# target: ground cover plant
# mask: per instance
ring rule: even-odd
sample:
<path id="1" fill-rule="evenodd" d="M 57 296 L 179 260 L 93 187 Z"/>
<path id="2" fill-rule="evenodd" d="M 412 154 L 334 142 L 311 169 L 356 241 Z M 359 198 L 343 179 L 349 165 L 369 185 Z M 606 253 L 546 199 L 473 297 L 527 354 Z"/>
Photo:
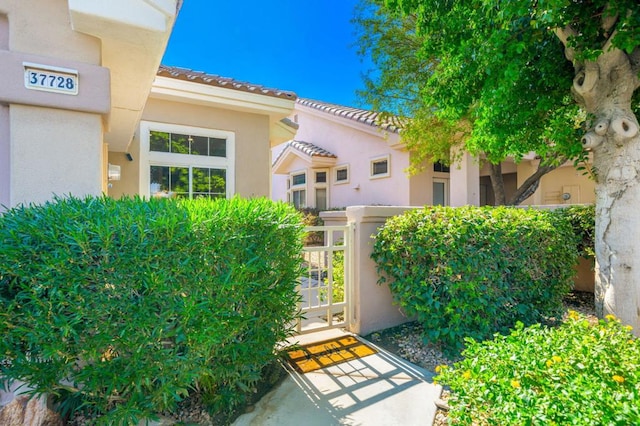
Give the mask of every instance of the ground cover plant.
<path id="1" fill-rule="evenodd" d="M 493 340 L 479 342 L 471 340 L 463 353 L 464 359 L 452 367 L 440 366 L 437 381 L 451 388 L 449 417 L 453 424 L 496 425 L 625 425 L 640 424 L 640 341 L 632 336 L 630 326 L 625 326 L 613 316 L 591 323 L 573 310 L 566 321 L 558 327 L 547 327 L 537 324 L 526 328 L 519 322 L 509 335 L 496 335 Z"/>
<path id="2" fill-rule="evenodd" d="M 529 324 L 561 317 L 562 300 L 572 287 L 573 268 L 577 259 L 576 238 L 569 222 L 560 212 L 502 207 L 496 208 L 468 207 L 460 208 L 438 207 L 412 210 L 388 220 L 376 237 L 372 257 L 377 265 L 381 283 L 388 283 L 398 305 L 410 316 L 414 316 L 423 326 L 426 340 L 441 345 L 446 352 L 456 354 L 463 348 L 465 337 L 471 337 L 480 340 L 490 338 L 497 332 L 507 332 L 518 321 Z"/>
<path id="3" fill-rule="evenodd" d="M 202 200 L 187 201 L 93 198 L 58 199 L 48 204 L 14 208 L 0 217 L 0 351 L 2 376 L 27 382 L 39 393 L 55 396 L 61 410 L 67 414 L 80 409 L 101 417 L 95 421 L 113 424 L 130 424 L 161 411 L 172 411 L 178 402 L 197 390 L 208 406 L 228 411 L 241 402 L 242 395 L 259 380 L 262 369 L 276 358 L 274 346 L 291 334 L 299 299 L 294 287 L 301 268 L 302 227 L 299 215 L 292 207 L 262 199 Z"/>

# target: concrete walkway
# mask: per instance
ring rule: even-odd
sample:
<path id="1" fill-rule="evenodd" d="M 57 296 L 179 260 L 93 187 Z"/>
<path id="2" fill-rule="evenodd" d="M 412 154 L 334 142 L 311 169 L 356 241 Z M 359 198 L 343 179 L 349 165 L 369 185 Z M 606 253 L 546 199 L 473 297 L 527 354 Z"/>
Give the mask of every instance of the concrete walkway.
<path id="1" fill-rule="evenodd" d="M 362 341 L 377 349 L 379 353 L 312 372 L 301 374 L 289 367 L 286 379 L 257 403 L 254 410 L 239 417 L 233 426 L 285 426 L 376 425 L 395 426 L 432 425 L 436 411 L 435 400 L 440 397 L 441 387 L 432 383 L 433 374 L 402 359 L 367 341 L 358 337 Z M 333 331 L 296 337 L 296 341 L 303 345 L 345 335 L 342 331 Z"/>

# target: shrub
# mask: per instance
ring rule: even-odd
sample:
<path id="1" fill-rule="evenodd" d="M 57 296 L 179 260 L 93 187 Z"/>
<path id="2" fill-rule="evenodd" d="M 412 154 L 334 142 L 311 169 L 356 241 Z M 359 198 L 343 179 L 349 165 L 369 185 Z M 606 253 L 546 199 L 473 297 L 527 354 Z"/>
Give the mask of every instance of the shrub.
<path id="1" fill-rule="evenodd" d="M 578 247 L 579 255 L 586 258 L 594 257 L 595 253 L 594 249 L 595 245 L 595 205 L 575 205 L 569 207 L 560 209 L 559 212 L 564 215 L 570 222 L 578 239 Z"/>
<path id="2" fill-rule="evenodd" d="M 450 386 L 452 390 L 449 416 L 453 423 L 485 425 L 633 425 L 640 424 L 640 340 L 633 338 L 628 326 L 623 326 L 612 316 L 595 324 L 591 324 L 575 312 L 570 312 L 570 318 L 558 328 L 549 328 L 538 324 L 525 328 L 520 322 L 508 336 L 497 335 L 494 340 L 481 343 L 471 340 L 463 353 L 465 358 L 451 368 L 441 367 L 437 381 Z"/>
<path id="3" fill-rule="evenodd" d="M 229 407 L 239 402 L 240 394 L 258 381 L 261 368 L 274 359 L 274 345 L 290 335 L 298 300 L 294 285 L 300 269 L 302 229 L 299 216 L 292 207 L 263 200 L 203 200 L 187 201 L 93 198 L 70 198 L 39 206 L 19 207 L 0 215 L 0 319 L 2 375 L 27 382 L 36 392 L 56 395 L 63 410 L 73 410 L 78 405 L 104 416 L 104 423 L 127 424 L 162 410 L 169 410 L 196 388 L 202 391 L 209 403 Z"/>
<path id="4" fill-rule="evenodd" d="M 302 215 L 302 221 L 305 226 L 323 226 L 324 222 L 319 215 L 320 211 L 314 208 L 304 208 L 299 210 Z M 320 246 L 324 244 L 324 232 L 320 231 L 310 231 L 305 233 L 304 244 L 306 246 Z"/>
<path id="5" fill-rule="evenodd" d="M 518 321 L 530 324 L 561 314 L 563 298 L 571 288 L 574 264 L 577 256 L 575 238 L 567 221 L 557 212 L 528 209 L 463 207 L 459 208 L 435 207 L 413 210 L 388 220 L 376 237 L 372 257 L 377 264 L 381 283 L 388 282 L 395 300 L 409 316 L 415 316 L 423 326 L 426 341 L 442 344 L 447 353 L 454 354 L 462 349 L 465 336 L 480 339 L 489 338 L 496 332 L 506 332 Z"/>

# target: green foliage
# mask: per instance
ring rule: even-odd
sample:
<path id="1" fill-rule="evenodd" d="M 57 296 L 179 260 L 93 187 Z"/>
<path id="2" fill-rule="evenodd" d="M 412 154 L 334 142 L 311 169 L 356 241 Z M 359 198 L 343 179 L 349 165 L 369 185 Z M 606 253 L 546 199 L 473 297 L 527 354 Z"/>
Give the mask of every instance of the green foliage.
<path id="1" fill-rule="evenodd" d="M 320 211 L 314 208 L 304 208 L 298 210 L 302 215 L 302 221 L 305 226 L 320 226 L 324 225 L 324 221 L 322 219 L 319 215 Z M 324 244 L 324 233 L 321 231 L 310 231 L 305 234 L 304 242 L 304 246 L 318 246 Z"/>
<path id="2" fill-rule="evenodd" d="M 187 201 L 93 198 L 58 199 L 51 203 L 14 208 L 0 217 L 0 350 L 2 375 L 29 383 L 38 394 L 44 392 L 57 396 L 64 410 L 84 409 L 103 416 L 101 423 L 128 424 L 159 411 L 172 409 L 197 388 L 214 407 L 229 409 L 259 379 L 261 369 L 274 359 L 274 345 L 290 335 L 297 306 L 296 279 L 300 271 L 302 231 L 299 214 L 290 206 L 260 199 L 204 200 Z"/>
<path id="3" fill-rule="evenodd" d="M 575 236 L 567 220 L 556 212 L 517 208 L 433 207 L 414 210 L 388 220 L 377 235 L 372 256 L 382 277 L 380 282 L 388 282 L 395 300 L 409 316 L 415 316 L 422 323 L 427 341 L 442 344 L 448 352 L 455 353 L 462 349 L 465 336 L 480 339 L 489 338 L 496 332 L 505 332 L 519 320 L 529 325 L 561 314 L 562 300 L 571 288 L 573 272 L 572 268 L 577 259 Z"/>
<path id="4" fill-rule="evenodd" d="M 591 257 L 595 257 L 594 247 L 595 247 L 595 205 L 574 205 L 560 210 L 560 213 L 565 215 L 570 222 L 578 239 L 578 249 L 579 255 L 586 258 Z"/>
<path id="5" fill-rule="evenodd" d="M 497 335 L 494 340 L 479 343 L 471 340 L 463 353 L 464 359 L 450 368 L 441 366 L 436 381 L 450 386 L 451 391 L 449 418 L 456 424 L 475 425 L 640 425 L 640 340 L 633 337 L 628 326 L 624 326 L 612 316 L 593 324 L 574 312 L 570 312 L 568 320 L 559 327 L 549 328 L 537 324 L 526 328 L 520 322 L 508 336 Z"/>
<path id="6" fill-rule="evenodd" d="M 368 81 L 367 100 L 377 107 L 412 118 L 403 131 L 403 138 L 414 155 L 411 170 L 419 170 L 428 159 L 451 161 L 447 148 L 461 148 L 497 164 L 509 157 L 520 158 L 532 150 L 542 157 L 545 166 L 580 154 L 578 108 L 567 90 L 575 72 L 564 56 L 562 43 L 545 27 L 532 26 L 529 16 L 514 16 L 510 10 L 515 7 L 502 2 L 468 1 L 391 0 L 363 0 L 356 22 L 361 29 L 360 42 L 362 55 L 370 52 L 376 71 Z M 510 2 L 518 4 L 522 10 L 522 2 Z M 528 13 L 526 6 L 521 13 Z"/>

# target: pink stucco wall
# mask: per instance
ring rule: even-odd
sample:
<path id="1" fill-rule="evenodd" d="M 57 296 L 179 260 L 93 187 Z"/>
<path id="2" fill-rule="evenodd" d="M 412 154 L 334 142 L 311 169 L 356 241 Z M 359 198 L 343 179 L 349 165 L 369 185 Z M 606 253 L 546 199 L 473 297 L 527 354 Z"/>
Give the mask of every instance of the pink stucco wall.
<path id="1" fill-rule="evenodd" d="M 398 135 L 393 133 L 387 134 L 372 126 L 311 109 L 298 104 L 295 113 L 299 127 L 295 140 L 309 142 L 338 156 L 334 167 L 349 164 L 349 182 L 337 184 L 333 181 L 335 176 L 333 167 L 329 169 L 329 207 L 342 207 L 354 205 L 411 205 L 411 189 L 410 180 L 405 171 L 409 164 L 409 154 L 405 151 L 391 148 L 389 143 L 397 140 Z M 390 176 L 374 179 L 369 177 L 371 160 L 389 154 Z M 279 200 L 286 200 L 286 175 L 274 175 L 272 182 L 272 198 Z M 301 158 L 290 160 L 287 166 L 289 172 L 301 171 L 311 167 L 309 163 Z M 277 158 L 282 149 L 282 145 L 273 149 L 273 159 Z M 415 180 L 423 184 L 424 178 Z M 413 193 L 420 192 L 415 187 Z"/>

